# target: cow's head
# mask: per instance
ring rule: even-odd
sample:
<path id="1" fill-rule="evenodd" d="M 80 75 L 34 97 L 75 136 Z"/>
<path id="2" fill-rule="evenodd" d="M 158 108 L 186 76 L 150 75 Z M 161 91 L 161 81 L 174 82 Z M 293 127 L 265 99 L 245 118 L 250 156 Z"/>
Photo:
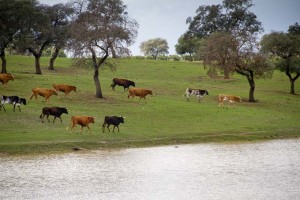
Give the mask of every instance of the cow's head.
<path id="1" fill-rule="evenodd" d="M 63 107 L 61 108 L 60 109 L 62 113 L 68 114 L 68 109 L 64 107 Z"/>
<path id="2" fill-rule="evenodd" d="M 24 104 L 25 106 L 26 104 L 26 99 L 24 98 L 20 98 L 20 103 Z"/>
<path id="3" fill-rule="evenodd" d="M 89 116 L 88 119 L 90 123 L 95 123 L 94 118 L 95 117 Z"/>
<path id="4" fill-rule="evenodd" d="M 126 118 L 121 116 L 119 117 L 120 123 L 123 123 L 124 125 L 124 118 Z"/>
<path id="5" fill-rule="evenodd" d="M 54 89 L 51 90 L 53 91 L 52 94 L 54 95 L 58 95 L 57 91 Z"/>

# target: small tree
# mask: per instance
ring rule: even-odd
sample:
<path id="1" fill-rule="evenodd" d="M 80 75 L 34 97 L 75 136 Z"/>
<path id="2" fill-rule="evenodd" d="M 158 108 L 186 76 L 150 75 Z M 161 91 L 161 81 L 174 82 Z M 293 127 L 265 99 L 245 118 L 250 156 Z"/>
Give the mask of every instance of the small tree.
<path id="1" fill-rule="evenodd" d="M 30 16 L 29 25 L 27 29 L 21 31 L 22 37 L 16 41 L 15 47 L 20 51 L 23 52 L 27 50 L 34 56 L 35 60 L 35 64 L 36 74 L 42 74 L 41 68 L 40 65 L 40 57 L 41 57 L 44 50 L 45 49 L 50 46 L 53 40 L 53 33 L 51 27 L 52 26 L 51 22 L 47 13 L 50 8 L 50 6 L 44 5 L 37 5 L 34 9 Z"/>
<path id="2" fill-rule="evenodd" d="M 273 67 L 268 61 L 266 57 L 261 54 L 255 52 L 252 46 L 244 45 L 236 38 L 229 34 L 215 33 L 207 38 L 205 42 L 206 45 L 201 48 L 199 52 L 203 60 L 205 65 L 216 67 L 225 71 L 230 71 L 235 72 L 247 78 L 250 87 L 249 96 L 249 102 L 256 102 L 254 97 L 255 85 L 255 79 L 262 78 L 271 77 L 273 71 Z"/>
<path id="3" fill-rule="evenodd" d="M 175 49 L 177 53 L 178 54 L 182 55 L 185 54 L 189 54 L 192 62 L 192 56 L 198 51 L 200 44 L 200 39 L 199 39 L 196 37 L 191 37 L 188 35 L 182 35 L 178 40 L 178 44 L 175 45 Z"/>
<path id="4" fill-rule="evenodd" d="M 13 43 L 17 41 L 22 35 L 22 30 L 27 29 L 30 24 L 30 17 L 34 7 L 38 4 L 36 0 L 26 0 L 22 1 L 16 0 L 0 0 L 0 26 L 1 30 L 0 37 L 0 57 L 2 62 L 2 66 L 1 73 L 7 73 L 6 63 L 7 65 L 5 54 L 5 49 L 9 46 L 13 46 Z"/>
<path id="5" fill-rule="evenodd" d="M 137 29 L 138 25 L 136 21 L 129 18 L 126 11 L 126 7 L 121 0 L 88 0 L 86 6 L 80 3 L 78 16 L 71 24 L 70 30 L 71 36 L 70 47 L 73 51 L 75 56 L 80 57 L 84 57 L 88 56 L 91 59 L 94 71 L 93 77 L 96 88 L 96 98 L 103 98 L 99 77 L 99 67 L 104 65 L 111 52 L 111 49 L 114 48 L 115 53 L 120 56 L 129 54 L 128 46 L 132 44 L 137 35 Z M 78 7 L 78 2 L 73 5 Z"/>
<path id="6" fill-rule="evenodd" d="M 289 79 L 290 83 L 290 94 L 295 94 L 295 81 L 299 78 L 300 74 L 300 26 L 297 22 L 296 24 L 290 27 L 288 33 L 278 32 L 273 32 L 269 34 L 263 36 L 261 43 L 262 47 L 262 51 L 266 53 L 270 53 L 276 56 L 275 63 L 277 68 L 281 71 L 285 72 Z"/>
<path id="7" fill-rule="evenodd" d="M 155 59 L 157 59 L 159 55 L 160 56 L 164 56 L 164 55 L 169 53 L 168 50 L 169 49 L 168 44 L 166 40 L 161 38 L 154 38 L 156 39 L 151 39 L 147 41 L 142 42 L 140 46 L 140 50 L 146 55 L 144 56 L 151 56 Z"/>

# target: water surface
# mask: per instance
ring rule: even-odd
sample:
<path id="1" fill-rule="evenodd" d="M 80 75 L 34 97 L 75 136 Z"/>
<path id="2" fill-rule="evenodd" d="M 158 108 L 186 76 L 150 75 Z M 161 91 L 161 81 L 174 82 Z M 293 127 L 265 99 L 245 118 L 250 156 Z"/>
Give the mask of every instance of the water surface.
<path id="1" fill-rule="evenodd" d="M 210 144 L 184 145 L 161 147 L 83 152 L 58 155 L 53 155 L 30 157 L 0 157 L 0 199 L 66 199 L 70 200 L 87 199 L 119 199 L 126 200 L 141 199 L 145 200 L 160 199 L 166 200 L 187 199 L 250 199 L 262 200 L 269 199 L 289 199 L 294 200 L 300 198 L 300 139 L 296 140 L 276 140 L 267 142 L 235 144 Z"/>

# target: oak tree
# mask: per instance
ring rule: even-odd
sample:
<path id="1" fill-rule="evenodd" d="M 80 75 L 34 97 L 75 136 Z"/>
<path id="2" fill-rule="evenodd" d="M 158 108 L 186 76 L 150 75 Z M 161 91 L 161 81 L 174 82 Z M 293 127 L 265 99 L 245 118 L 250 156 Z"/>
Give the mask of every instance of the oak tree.
<path id="1" fill-rule="evenodd" d="M 74 5 L 77 9 L 78 16 L 71 22 L 70 29 L 71 39 L 69 45 L 70 48 L 76 57 L 87 57 L 91 59 L 94 71 L 93 79 L 96 87 L 96 98 L 103 98 L 103 96 L 99 78 L 99 68 L 105 65 L 108 58 L 111 55 L 112 47 L 117 55 L 122 56 L 131 54 L 128 48 L 133 43 L 137 35 L 138 24 L 135 20 L 130 18 L 126 10 L 127 8 L 121 0 L 88 0 L 79 2 L 77 0 Z"/>

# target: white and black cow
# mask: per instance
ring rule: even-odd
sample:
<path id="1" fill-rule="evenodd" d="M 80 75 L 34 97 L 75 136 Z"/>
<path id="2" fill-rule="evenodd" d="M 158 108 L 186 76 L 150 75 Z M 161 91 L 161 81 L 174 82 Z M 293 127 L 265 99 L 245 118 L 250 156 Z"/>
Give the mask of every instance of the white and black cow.
<path id="1" fill-rule="evenodd" d="M 207 90 L 197 89 L 186 88 L 185 97 L 186 95 L 187 101 L 189 101 L 189 97 L 192 95 L 195 95 L 200 103 L 200 99 L 204 96 L 206 95 L 210 95 L 209 94 Z"/>
<path id="2" fill-rule="evenodd" d="M 13 111 L 15 111 L 15 109 L 16 105 L 19 109 L 19 111 L 21 111 L 21 107 L 20 109 L 21 104 L 26 105 L 26 100 L 25 98 L 21 98 L 17 96 L 3 96 L 5 95 L 1 96 L 1 99 L 0 110 L 2 110 L 2 106 L 5 112 L 6 110 L 4 106 L 4 104 L 10 104 L 14 105 L 14 107 Z"/>

